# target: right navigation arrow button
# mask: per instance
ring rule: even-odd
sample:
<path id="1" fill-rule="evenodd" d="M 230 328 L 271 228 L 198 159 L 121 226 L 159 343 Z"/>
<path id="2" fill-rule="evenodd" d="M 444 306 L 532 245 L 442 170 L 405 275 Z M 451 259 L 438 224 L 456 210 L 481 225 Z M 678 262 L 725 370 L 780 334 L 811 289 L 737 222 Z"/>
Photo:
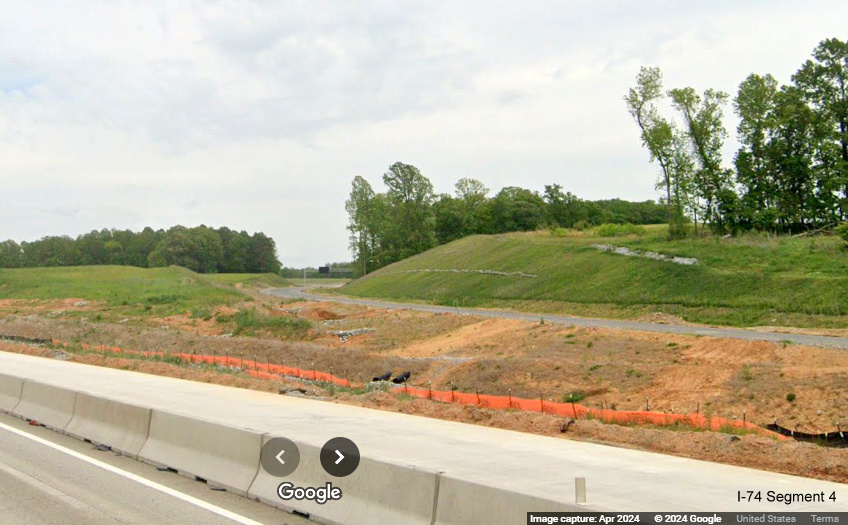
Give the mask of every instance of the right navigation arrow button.
<path id="1" fill-rule="evenodd" d="M 358 448 L 354 442 L 349 439 L 342 437 L 337 437 L 328 441 L 322 448 L 320 454 L 320 461 L 322 466 L 327 473 L 336 477 L 344 477 L 353 473 L 358 467 L 360 460 L 360 453 Z"/>

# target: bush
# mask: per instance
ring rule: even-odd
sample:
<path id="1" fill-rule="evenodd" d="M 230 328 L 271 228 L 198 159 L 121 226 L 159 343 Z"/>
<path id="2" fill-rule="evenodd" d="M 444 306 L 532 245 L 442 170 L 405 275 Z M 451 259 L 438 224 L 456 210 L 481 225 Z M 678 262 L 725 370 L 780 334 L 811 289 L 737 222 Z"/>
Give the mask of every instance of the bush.
<path id="1" fill-rule="evenodd" d="M 647 230 L 642 226 L 628 223 L 624 224 L 613 224 L 607 223 L 599 226 L 595 229 L 595 234 L 600 237 L 619 237 L 633 235 L 642 236 L 646 234 Z"/>
<path id="2" fill-rule="evenodd" d="M 575 390 L 564 395 L 561 401 L 565 403 L 572 402 L 576 403 L 585 399 L 588 395 L 587 391 L 581 390 Z"/>
<path id="3" fill-rule="evenodd" d="M 845 222 L 835 228 L 834 232 L 839 236 L 848 244 L 848 222 Z"/>
<path id="4" fill-rule="evenodd" d="M 792 401 L 793 403 L 796 398 L 796 395 L 793 393 L 788 393 L 786 396 L 786 400 L 791 403 Z"/>

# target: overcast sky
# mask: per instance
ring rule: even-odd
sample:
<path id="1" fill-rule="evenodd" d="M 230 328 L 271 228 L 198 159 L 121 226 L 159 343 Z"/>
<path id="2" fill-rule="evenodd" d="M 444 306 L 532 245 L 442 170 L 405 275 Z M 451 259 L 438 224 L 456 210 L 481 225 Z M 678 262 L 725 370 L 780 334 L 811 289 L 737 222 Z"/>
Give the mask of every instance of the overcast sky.
<path id="1" fill-rule="evenodd" d="M 78 235 L 94 229 L 209 225 L 264 232 L 276 239 L 280 261 L 296 267 L 350 259 L 344 204 L 354 175 L 362 175 L 382 192 L 381 174 L 396 160 L 415 165 L 433 182 L 437 192 L 450 192 L 459 177 L 476 177 L 495 191 L 514 184 L 539 191 L 554 182 L 583 198 L 655 199 L 656 167 L 651 165 L 621 99 L 643 63 L 662 67 L 668 87 L 718 88 L 732 93 L 749 72 L 771 73 L 785 83 L 823 38 L 847 39 L 848 1 L 528 1 L 273 1 L 261 2 L 80 1 L 0 2 L 0 239 L 33 240 L 46 235 Z M 729 106 L 727 124 L 733 138 L 736 124 Z"/>

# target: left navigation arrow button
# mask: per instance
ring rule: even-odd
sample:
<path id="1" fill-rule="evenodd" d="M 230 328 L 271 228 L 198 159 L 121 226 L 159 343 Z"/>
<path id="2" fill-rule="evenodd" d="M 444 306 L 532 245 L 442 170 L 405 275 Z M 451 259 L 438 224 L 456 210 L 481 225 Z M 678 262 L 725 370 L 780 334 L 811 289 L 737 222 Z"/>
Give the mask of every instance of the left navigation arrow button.
<path id="1" fill-rule="evenodd" d="M 300 459 L 300 454 L 297 445 L 289 439 L 280 437 L 276 437 L 267 441 L 262 447 L 260 454 L 260 462 L 263 469 L 269 474 L 275 477 L 284 477 L 289 475 L 295 471 L 298 466 Z M 284 454 L 286 459 L 283 459 Z"/>

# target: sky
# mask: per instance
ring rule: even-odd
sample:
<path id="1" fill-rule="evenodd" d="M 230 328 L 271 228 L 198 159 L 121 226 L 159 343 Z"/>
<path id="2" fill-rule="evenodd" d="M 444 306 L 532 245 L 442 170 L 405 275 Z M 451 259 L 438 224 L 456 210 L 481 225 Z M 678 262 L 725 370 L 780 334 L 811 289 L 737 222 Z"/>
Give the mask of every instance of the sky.
<path id="1" fill-rule="evenodd" d="M 78 235 L 92 230 L 204 225 L 264 232 L 275 239 L 281 263 L 292 268 L 350 259 L 345 204 L 353 177 L 360 174 L 383 192 L 382 175 L 397 160 L 418 167 L 440 193 L 452 193 L 459 177 L 476 177 L 495 192 L 507 185 L 540 191 L 553 182 L 582 198 L 656 199 L 657 166 L 651 165 L 622 99 L 642 64 L 661 67 L 667 87 L 715 88 L 733 94 L 748 73 L 769 73 L 786 83 L 823 38 L 847 39 L 848 2 L 840 1 L 547 1 L 255 1 L 70 1 L 0 2 L 0 239 L 33 240 L 49 235 Z M 725 163 L 730 167 L 735 149 L 735 118 L 728 104 Z"/>

